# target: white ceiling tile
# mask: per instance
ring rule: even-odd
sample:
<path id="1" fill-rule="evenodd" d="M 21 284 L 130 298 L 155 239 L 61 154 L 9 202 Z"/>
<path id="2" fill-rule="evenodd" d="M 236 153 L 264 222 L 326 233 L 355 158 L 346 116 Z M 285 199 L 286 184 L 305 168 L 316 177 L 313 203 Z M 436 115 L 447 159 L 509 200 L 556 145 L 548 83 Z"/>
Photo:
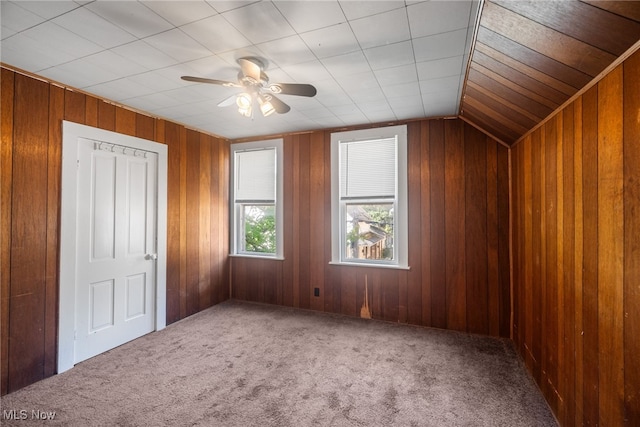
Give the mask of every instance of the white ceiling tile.
<path id="1" fill-rule="evenodd" d="M 312 98 L 292 96 L 279 95 L 278 98 L 284 102 L 288 104 L 297 111 L 304 111 L 318 109 L 326 108 L 316 98 Z"/>
<path id="2" fill-rule="evenodd" d="M 350 22 L 351 27 L 362 49 L 364 49 L 392 44 L 403 41 L 409 40 L 411 36 L 409 29 L 408 21 L 406 12 L 403 8 L 355 20 Z"/>
<path id="3" fill-rule="evenodd" d="M 174 27 L 171 24 L 141 3 L 132 1 L 96 1 L 83 6 L 94 12 L 121 28 L 138 37 L 142 38 L 168 30 Z"/>
<path id="4" fill-rule="evenodd" d="M 251 42 L 245 37 L 225 19 L 220 15 L 216 15 L 205 19 L 182 26 L 181 29 L 192 38 L 209 49 L 213 53 L 218 53 L 225 52 L 251 45 Z"/>
<path id="5" fill-rule="evenodd" d="M 344 125 L 343 121 L 339 118 L 334 116 L 329 117 L 317 119 L 313 119 L 316 124 L 315 128 L 318 129 L 323 129 L 342 126 Z"/>
<path id="6" fill-rule="evenodd" d="M 414 63 L 414 56 L 413 47 L 411 41 L 405 41 L 401 42 L 367 49 L 364 52 L 370 65 L 373 70 L 376 70 Z"/>
<path id="7" fill-rule="evenodd" d="M 457 56 L 449 58 L 441 59 L 417 63 L 416 65 L 418 72 L 418 76 L 419 80 L 426 80 L 436 78 L 451 76 L 458 76 L 465 71 L 463 68 L 463 56 Z"/>
<path id="8" fill-rule="evenodd" d="M 206 91 L 201 87 L 189 86 L 191 87 L 183 87 L 163 92 L 163 94 L 177 101 L 179 105 L 189 105 L 198 102 L 219 103 L 220 99 L 212 97 L 212 94 Z M 229 88 L 224 88 L 230 92 Z"/>
<path id="9" fill-rule="evenodd" d="M 20 7 L 29 11 L 45 19 L 51 19 L 66 13 L 81 6 L 77 3 L 72 1 L 52 0 L 54 1 L 34 1 L 30 0 L 28 1 L 20 1 L 16 2 Z"/>
<path id="10" fill-rule="evenodd" d="M 184 86 L 184 81 L 180 79 L 180 76 L 186 74 L 176 71 L 175 74 L 169 74 L 173 67 L 168 67 L 160 70 L 150 71 L 130 76 L 127 79 L 151 89 L 155 92 L 158 91 L 163 91 Z"/>
<path id="11" fill-rule="evenodd" d="M 236 118 L 235 114 L 231 114 L 236 110 L 234 107 L 218 107 L 216 101 L 208 100 L 189 104 L 189 108 L 187 111 L 192 113 L 194 117 L 207 115 L 207 121 L 213 121 L 217 119 L 217 122 L 224 121 L 224 120 L 228 121 L 230 119 L 221 119 L 217 116 L 224 114 L 229 114 L 231 117 Z"/>
<path id="12" fill-rule="evenodd" d="M 419 91 L 412 94 L 414 95 L 410 95 L 399 98 L 391 98 L 387 100 L 390 106 L 394 111 L 397 109 L 412 109 L 414 110 L 423 108 L 423 100 L 421 95 Z"/>
<path id="13" fill-rule="evenodd" d="M 330 117 L 335 117 L 335 116 L 331 111 L 326 108 L 322 106 L 316 108 L 304 110 L 303 113 L 306 117 L 316 120 L 315 119 Z"/>
<path id="14" fill-rule="evenodd" d="M 55 81 L 62 82 L 72 87 L 81 89 L 114 80 L 118 79 L 119 75 L 95 63 L 82 59 L 80 59 L 41 71 L 40 74 Z"/>
<path id="15" fill-rule="evenodd" d="M 369 71 L 357 74 L 352 74 L 350 75 L 337 77 L 336 80 L 345 91 L 347 94 L 364 89 L 370 89 L 379 87 L 378 81 L 373 73 Z"/>
<path id="16" fill-rule="evenodd" d="M 275 1 L 274 3 L 290 24 L 298 33 L 301 33 L 341 23 L 346 22 L 346 18 L 337 2 L 329 1 L 308 1 L 304 2 L 286 1 Z"/>
<path id="17" fill-rule="evenodd" d="M 480 0 L 471 0 L 471 4 L 468 24 L 467 25 L 468 30 L 469 28 L 467 39 L 467 46 L 471 46 L 472 41 L 474 33 L 473 29 L 475 28 L 479 18 Z"/>
<path id="18" fill-rule="evenodd" d="M 84 58 L 81 60 L 95 65 L 106 71 L 118 76 L 127 77 L 147 71 L 144 67 L 129 60 L 111 51 L 104 51 Z"/>
<path id="19" fill-rule="evenodd" d="M 217 14 L 213 7 L 207 3 L 202 1 L 183 1 L 142 1 L 144 5 L 152 10 L 157 14 L 175 26 L 180 26 L 192 22 Z"/>
<path id="20" fill-rule="evenodd" d="M 238 9 L 222 13 L 225 19 L 241 32 L 254 44 L 256 44 L 289 36 L 296 34 L 294 30 L 275 6 L 270 2 L 260 2 Z"/>
<path id="21" fill-rule="evenodd" d="M 85 8 L 79 8 L 54 19 L 53 22 L 84 38 L 93 42 L 105 48 L 110 48 L 134 41 L 135 37 L 131 34 Z"/>
<path id="22" fill-rule="evenodd" d="M 195 75 L 199 77 L 204 77 L 235 82 L 237 78 L 239 67 L 237 64 L 231 65 L 216 55 L 209 55 L 209 56 L 196 60 L 191 61 L 178 66 L 167 68 L 167 75 L 180 77 L 182 75 Z M 163 69 L 158 71 L 163 73 Z"/>
<path id="23" fill-rule="evenodd" d="M 282 69 L 290 76 L 297 81 L 302 82 L 317 82 L 323 80 L 330 79 L 331 76 L 322 63 L 317 60 L 307 62 L 293 65 L 282 66 Z"/>
<path id="24" fill-rule="evenodd" d="M 414 54 L 417 62 L 427 61 L 436 59 L 440 59 L 463 55 L 465 53 L 467 29 L 462 29 L 456 31 L 413 39 Z"/>
<path id="25" fill-rule="evenodd" d="M 396 116 L 396 120 L 411 120 L 420 119 L 425 117 L 423 108 L 419 109 L 421 110 L 405 109 L 397 110 L 393 110 L 393 112 Z"/>
<path id="26" fill-rule="evenodd" d="M 311 49 L 318 58 L 324 58 L 361 50 L 360 47 L 349 25 L 344 23 L 304 33 L 300 35 L 309 48 Z"/>
<path id="27" fill-rule="evenodd" d="M 358 113 L 340 115 L 339 117 L 343 122 L 346 125 L 359 125 L 369 123 L 369 121 L 365 115 L 361 112 L 356 112 Z"/>
<path id="28" fill-rule="evenodd" d="M 63 1 L 59 0 L 49 1 L 33 1 L 20 1 L 18 4 L 23 8 L 30 11 L 47 20 L 59 16 L 72 10 L 80 7 L 80 5 L 72 1 Z"/>
<path id="29" fill-rule="evenodd" d="M 279 67 L 307 62 L 315 59 L 315 55 L 310 51 L 302 39 L 297 35 L 286 37 L 268 42 L 262 43 L 257 46 L 266 56 L 270 63 L 274 63 Z"/>
<path id="30" fill-rule="evenodd" d="M 119 79 L 91 86 L 85 88 L 86 91 L 92 94 L 97 95 L 102 98 L 114 101 L 121 101 L 126 99 L 150 94 L 154 92 L 153 89 L 146 87 L 130 79 L 127 78 L 123 79 Z"/>
<path id="31" fill-rule="evenodd" d="M 435 100 L 425 100 L 424 105 L 424 111 L 426 117 L 432 117 L 453 116 L 457 115 L 455 101 L 451 101 L 452 98 L 449 96 L 443 96 L 442 100 L 439 103 Z"/>
<path id="32" fill-rule="evenodd" d="M 221 13 L 231 10 L 244 7 L 257 2 L 261 0 L 227 0 L 229 1 L 221 0 L 211 0 L 206 2 L 218 12 Z"/>
<path id="33" fill-rule="evenodd" d="M 330 111 L 333 111 L 335 115 L 339 117 L 343 115 L 345 115 L 361 113 L 361 111 L 358 107 L 358 106 L 352 103 L 349 103 L 349 104 L 333 106 Z"/>
<path id="34" fill-rule="evenodd" d="M 402 120 L 419 119 L 425 117 L 424 109 L 422 105 L 418 108 L 393 108 L 393 111 L 397 119 L 398 120 Z"/>
<path id="35" fill-rule="evenodd" d="M 0 27 L 0 39 L 2 39 L 3 40 L 16 34 L 17 33 L 13 30 L 3 25 L 1 26 Z"/>
<path id="36" fill-rule="evenodd" d="M 315 98 L 323 105 L 327 107 L 332 107 L 338 105 L 343 105 L 351 103 L 351 99 L 335 80 L 329 79 L 330 80 L 318 81 L 314 81 L 313 83 L 318 92 Z"/>
<path id="37" fill-rule="evenodd" d="M 459 90 L 460 84 L 460 76 L 448 76 L 450 77 L 445 77 L 428 80 L 424 80 L 420 81 L 420 87 L 421 93 L 425 94 L 439 92 L 447 91 L 451 92 Z"/>
<path id="38" fill-rule="evenodd" d="M 22 56 L 26 52 L 30 52 L 31 58 L 25 58 L 24 61 L 17 60 L 24 63 L 30 63 L 35 68 L 29 68 L 28 71 L 36 71 L 63 63 L 101 51 L 101 47 L 91 42 L 77 37 L 67 30 L 51 22 L 46 22 L 37 26 L 21 32 L 8 39 L 2 41 L 2 48 L 8 50 L 7 55 L 3 52 L 3 58 L 11 58 L 12 54 Z M 8 62 L 18 66 L 16 62 Z"/>
<path id="39" fill-rule="evenodd" d="M 361 51 L 346 54 L 323 59 L 322 62 L 325 67 L 334 78 L 367 72 L 370 72 L 370 67 L 364 55 Z"/>
<path id="40" fill-rule="evenodd" d="M 376 87 L 368 89 L 353 91 L 349 91 L 349 94 L 356 104 L 371 102 L 382 102 L 386 101 L 384 94 L 379 87 Z"/>
<path id="41" fill-rule="evenodd" d="M 468 25 L 472 2 L 460 0 L 461 1 L 431 1 L 408 6 L 407 9 L 412 37 L 417 38 L 467 28 Z"/>
<path id="42" fill-rule="evenodd" d="M 6 1 L 0 1 L 0 18 L 3 30 L 3 38 L 5 38 L 4 29 L 13 33 L 17 33 L 26 29 L 32 27 L 45 21 L 45 19 L 19 6 L 18 3 Z"/>
<path id="43" fill-rule="evenodd" d="M 363 113 L 367 114 L 375 112 L 384 112 L 388 114 L 392 114 L 390 105 L 385 99 L 384 101 L 366 102 L 362 102 L 358 103 L 358 106 Z"/>
<path id="44" fill-rule="evenodd" d="M 34 39 L 51 49 L 67 53 L 72 58 L 80 57 L 101 51 L 102 47 L 88 40 L 82 38 L 78 38 L 75 34 L 51 22 L 47 22 L 23 32 L 25 35 Z"/>
<path id="45" fill-rule="evenodd" d="M 173 29 L 144 39 L 144 41 L 180 62 L 184 62 L 201 58 L 212 54 L 209 50 L 179 29 Z"/>
<path id="46" fill-rule="evenodd" d="M 145 95 L 138 97 L 127 99 L 127 105 L 134 106 L 132 107 L 138 108 L 144 111 L 150 111 L 161 108 L 175 106 L 180 104 L 179 102 L 163 93 L 152 93 L 154 94 Z"/>
<path id="47" fill-rule="evenodd" d="M 340 89 L 340 91 L 330 92 L 324 92 L 319 91 L 318 95 L 316 96 L 321 104 L 328 108 L 333 109 L 335 105 L 343 105 L 349 102 L 353 102 L 349 96 L 345 92 Z"/>
<path id="48" fill-rule="evenodd" d="M 180 121 L 193 115 L 192 110 L 196 108 L 191 106 L 177 105 L 178 106 L 164 107 L 148 111 L 160 117 L 171 117 L 175 121 Z"/>
<path id="49" fill-rule="evenodd" d="M 3 63 L 10 64 L 18 68 L 35 72 L 40 71 L 61 63 L 61 59 L 57 52 L 46 48 L 42 44 L 19 33 L 8 39 L 2 41 L 2 45 L 0 51 L 0 58 Z M 24 55 L 25 50 L 31 53 L 29 55 Z"/>
<path id="50" fill-rule="evenodd" d="M 111 51 L 121 56 L 129 61 L 136 63 L 150 70 L 167 67 L 176 64 L 176 60 L 141 40 L 114 48 Z"/>
<path id="51" fill-rule="evenodd" d="M 394 98 L 401 98 L 409 97 L 420 94 L 420 88 L 418 80 L 413 82 L 393 85 L 388 85 L 382 86 L 382 90 L 389 101 Z"/>
<path id="52" fill-rule="evenodd" d="M 342 10 L 349 20 L 352 20 L 385 12 L 391 10 L 402 8 L 405 6 L 404 2 L 396 0 L 384 1 L 344 0 L 340 2 Z"/>
<path id="53" fill-rule="evenodd" d="M 410 64 L 398 67 L 388 68 L 381 70 L 377 70 L 374 72 L 379 84 L 383 86 L 400 84 L 413 82 L 418 80 L 415 64 Z"/>
<path id="54" fill-rule="evenodd" d="M 370 123 L 378 123 L 390 120 L 390 117 L 393 117 L 392 121 L 395 119 L 395 115 L 391 109 L 389 109 L 384 111 L 364 112 L 365 116 L 366 116 Z"/>

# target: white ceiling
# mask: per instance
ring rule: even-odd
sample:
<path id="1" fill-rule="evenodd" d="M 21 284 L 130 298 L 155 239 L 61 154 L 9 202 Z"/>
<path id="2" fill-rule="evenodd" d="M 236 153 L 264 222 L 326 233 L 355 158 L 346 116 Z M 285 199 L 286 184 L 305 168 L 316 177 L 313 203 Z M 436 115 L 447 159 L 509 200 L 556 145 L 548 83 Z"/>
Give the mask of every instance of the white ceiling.
<path id="1" fill-rule="evenodd" d="M 3 63 L 141 111 L 230 139 L 425 117 L 457 115 L 479 4 L 477 0 L 439 1 L 105 1 L 2 1 L 0 57 Z M 319 90 L 315 98 L 281 95 L 280 99 L 293 107 L 289 113 L 263 117 L 258 113 L 251 119 L 242 117 L 234 107 L 216 107 L 219 102 L 240 91 L 236 88 L 187 82 L 179 78 L 184 75 L 235 81 L 239 68 L 235 60 L 244 56 L 257 56 L 267 60 L 267 73 L 271 83 L 311 83 Z"/>

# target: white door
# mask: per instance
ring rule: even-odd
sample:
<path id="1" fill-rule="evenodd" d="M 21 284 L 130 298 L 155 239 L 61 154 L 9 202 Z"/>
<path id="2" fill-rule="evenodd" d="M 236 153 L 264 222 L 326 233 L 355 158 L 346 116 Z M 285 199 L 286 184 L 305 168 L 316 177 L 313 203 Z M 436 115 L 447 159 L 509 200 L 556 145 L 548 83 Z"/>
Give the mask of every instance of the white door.
<path id="1" fill-rule="evenodd" d="M 156 177 L 157 153 L 86 139 L 78 141 L 77 196 L 77 229 L 75 317 L 76 321 L 74 355 L 75 364 L 155 330 L 155 305 L 156 220 L 157 196 Z"/>

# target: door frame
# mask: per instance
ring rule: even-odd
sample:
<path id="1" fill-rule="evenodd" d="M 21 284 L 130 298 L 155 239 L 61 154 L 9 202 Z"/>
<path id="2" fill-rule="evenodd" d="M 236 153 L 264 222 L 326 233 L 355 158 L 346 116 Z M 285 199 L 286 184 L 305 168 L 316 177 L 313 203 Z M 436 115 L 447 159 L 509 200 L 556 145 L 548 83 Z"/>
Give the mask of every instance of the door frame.
<path id="1" fill-rule="evenodd" d="M 78 150 L 80 138 L 96 140 L 156 153 L 158 157 L 157 172 L 157 229 L 156 233 L 157 247 L 155 302 L 155 331 L 164 329 L 166 325 L 166 300 L 167 186 L 167 146 L 156 142 L 67 121 L 63 121 L 62 165 L 60 227 L 59 319 L 57 372 L 61 373 L 72 368 L 75 363 L 74 349 L 75 345 L 76 314 L 76 261 L 77 239 L 76 233 L 78 196 L 77 190 Z"/>

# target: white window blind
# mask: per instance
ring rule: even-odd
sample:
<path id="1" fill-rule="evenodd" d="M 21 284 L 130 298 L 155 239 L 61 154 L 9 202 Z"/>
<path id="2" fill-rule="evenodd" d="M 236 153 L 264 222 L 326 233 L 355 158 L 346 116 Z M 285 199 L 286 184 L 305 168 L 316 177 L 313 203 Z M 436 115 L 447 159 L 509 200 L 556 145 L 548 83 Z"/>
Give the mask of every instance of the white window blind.
<path id="1" fill-rule="evenodd" d="M 363 141 L 340 142 L 340 199 L 352 199 L 376 197 L 395 197 L 396 191 L 397 161 L 396 163 L 397 138 L 391 138 Z"/>
<path id="2" fill-rule="evenodd" d="M 274 202 L 276 197 L 276 151 L 274 147 L 269 149 L 246 151 L 237 151 L 235 154 L 236 173 L 235 186 L 235 198 L 236 202 Z"/>

